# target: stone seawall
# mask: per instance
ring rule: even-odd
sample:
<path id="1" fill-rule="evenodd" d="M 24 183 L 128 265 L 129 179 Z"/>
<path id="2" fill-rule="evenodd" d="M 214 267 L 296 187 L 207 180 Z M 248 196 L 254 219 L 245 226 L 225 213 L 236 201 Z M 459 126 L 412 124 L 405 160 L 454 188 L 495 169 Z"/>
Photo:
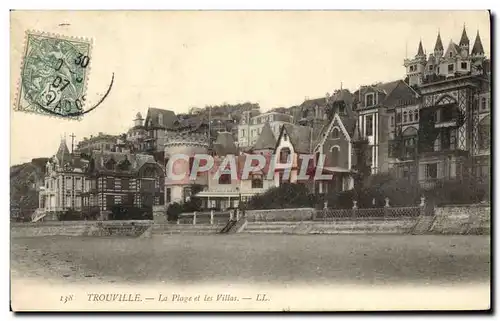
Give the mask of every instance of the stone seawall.
<path id="1" fill-rule="evenodd" d="M 491 227 L 491 208 L 489 204 L 476 204 L 474 205 L 448 206 L 438 207 L 435 208 L 435 220 L 430 229 L 430 233 L 445 234 L 472 234 L 489 235 Z"/>
<path id="2" fill-rule="evenodd" d="M 324 234 L 410 234 L 415 225 L 417 220 L 416 218 L 409 218 L 405 219 L 383 220 L 349 220 L 323 221 L 304 221 L 300 222 L 286 221 L 262 222 L 248 222 L 242 233 L 271 234 Z"/>
<path id="3" fill-rule="evenodd" d="M 249 222 L 264 221 L 264 222 L 281 221 L 309 221 L 313 219 L 315 211 L 315 209 L 311 208 L 296 208 L 294 209 L 278 209 L 256 210 L 250 210 L 246 211 L 246 217 Z"/>
<path id="4" fill-rule="evenodd" d="M 61 221 L 33 223 L 11 223 L 11 237 L 26 237 L 49 236 L 139 236 L 145 232 L 147 228 L 151 226 L 153 221 L 145 221 L 136 220 L 134 221 L 69 221 L 61 222 Z"/>

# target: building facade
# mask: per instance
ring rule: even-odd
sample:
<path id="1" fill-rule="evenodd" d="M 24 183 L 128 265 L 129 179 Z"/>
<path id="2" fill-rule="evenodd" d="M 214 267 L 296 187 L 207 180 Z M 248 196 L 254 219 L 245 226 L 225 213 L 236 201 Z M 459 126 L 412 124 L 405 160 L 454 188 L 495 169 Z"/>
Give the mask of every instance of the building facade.
<path id="1" fill-rule="evenodd" d="M 268 123 L 274 135 L 277 137 L 283 124 L 293 124 L 293 118 L 291 115 L 275 112 L 270 112 L 268 113 L 261 114 L 250 117 L 251 113 L 245 113 L 242 118 L 238 126 L 238 146 L 242 148 L 248 148 L 254 145 L 262 132 L 264 124 Z"/>
<path id="2" fill-rule="evenodd" d="M 85 166 L 85 175 L 88 177 L 85 182 L 83 197 L 83 206 L 90 211 L 93 208 L 98 208 L 101 218 L 105 219 L 115 205 L 131 206 L 145 209 L 146 211 L 150 211 L 154 205 L 163 205 L 164 201 L 164 169 L 154 159 L 151 155 L 125 153 L 101 151 L 96 151 L 91 156 L 87 166 Z"/>
<path id="3" fill-rule="evenodd" d="M 62 140 L 56 154 L 47 162 L 45 174 L 44 185 L 40 187 L 39 200 L 39 207 L 38 211 L 41 215 L 45 216 L 44 220 L 58 220 L 57 214 L 70 210 L 81 212 L 83 209 L 82 195 L 84 191 L 84 187 L 88 179 L 84 173 L 84 169 L 87 165 L 87 161 L 83 159 L 77 154 L 70 153 L 65 140 Z"/>

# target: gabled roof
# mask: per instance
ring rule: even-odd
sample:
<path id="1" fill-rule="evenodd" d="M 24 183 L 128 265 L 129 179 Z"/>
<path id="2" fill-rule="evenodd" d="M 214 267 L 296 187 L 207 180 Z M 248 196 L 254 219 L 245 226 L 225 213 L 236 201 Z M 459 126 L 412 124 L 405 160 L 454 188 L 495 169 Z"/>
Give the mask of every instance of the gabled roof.
<path id="1" fill-rule="evenodd" d="M 412 104 L 416 103 L 417 97 L 417 93 L 402 80 L 398 80 L 398 81 L 391 85 L 392 90 L 390 92 L 385 98 L 382 102 L 379 102 L 380 105 L 390 108 L 400 105 Z"/>
<path id="2" fill-rule="evenodd" d="M 125 153 L 121 152 L 99 151 L 94 151 L 91 156 L 91 160 L 93 161 L 95 167 L 94 170 L 98 172 L 121 173 L 135 174 L 146 164 L 153 164 L 157 166 L 161 166 L 155 162 L 153 155 L 139 154 Z M 110 170 L 105 167 L 106 163 L 111 160 L 113 160 L 117 164 L 128 161 L 130 164 L 129 168 L 126 170 L 115 168 L 114 170 Z"/>
<path id="3" fill-rule="evenodd" d="M 232 133 L 226 132 L 219 132 L 215 141 L 213 145 L 213 148 L 217 156 L 225 156 L 229 154 L 237 155 L 238 150 L 234 141 L 234 139 Z"/>
<path id="4" fill-rule="evenodd" d="M 452 41 L 450 39 L 450 42 L 446 51 L 445 56 L 448 57 L 451 50 L 452 53 L 453 51 L 453 55 L 458 55 L 460 52 L 460 46 L 459 46 Z"/>
<path id="5" fill-rule="evenodd" d="M 162 109 L 156 108 L 148 108 L 145 124 L 146 127 L 152 127 L 169 128 L 173 127 L 175 122 L 177 121 L 177 117 L 173 111 L 169 110 Z M 160 113 L 162 116 L 162 124 L 159 124 L 159 117 Z"/>
<path id="6" fill-rule="evenodd" d="M 477 33 L 475 41 L 472 49 L 471 54 L 484 54 L 484 51 L 482 43 L 480 38 L 479 31 L 477 31 Z"/>
<path id="7" fill-rule="evenodd" d="M 289 139 L 291 143 L 294 148 L 295 153 L 299 153 L 302 154 L 306 153 L 310 153 L 312 148 L 311 146 L 312 142 L 311 140 L 312 136 L 312 128 L 310 127 L 291 124 L 284 124 L 281 128 L 279 137 L 278 138 L 276 148 L 285 133 L 287 134 Z"/>
<path id="8" fill-rule="evenodd" d="M 252 148 L 252 150 L 261 150 L 274 149 L 276 145 L 276 139 L 268 122 L 263 127 L 260 135 L 256 142 Z"/>

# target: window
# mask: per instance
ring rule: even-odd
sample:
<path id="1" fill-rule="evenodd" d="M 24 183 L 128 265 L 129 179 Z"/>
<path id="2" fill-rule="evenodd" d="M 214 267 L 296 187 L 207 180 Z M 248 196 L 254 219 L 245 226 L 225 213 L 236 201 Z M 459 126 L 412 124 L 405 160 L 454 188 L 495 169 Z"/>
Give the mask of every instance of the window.
<path id="1" fill-rule="evenodd" d="M 340 133 L 338 128 L 334 128 L 332 132 L 332 138 L 334 139 L 338 139 L 340 137 Z"/>
<path id="2" fill-rule="evenodd" d="M 394 116 L 390 116 L 390 126 L 393 127 L 395 126 L 395 120 Z"/>
<path id="3" fill-rule="evenodd" d="M 450 50 L 449 56 L 450 58 L 453 57 L 453 54 Z"/>
<path id="4" fill-rule="evenodd" d="M 397 123 L 401 123 L 402 119 L 402 115 L 401 112 L 398 112 L 396 115 L 396 121 Z"/>
<path id="5" fill-rule="evenodd" d="M 339 157 L 340 151 L 339 147 L 333 147 L 331 151 L 332 155 L 332 166 L 335 167 L 339 166 Z"/>
<path id="6" fill-rule="evenodd" d="M 432 71 L 433 69 L 433 65 L 429 65 L 429 71 Z"/>
<path id="7" fill-rule="evenodd" d="M 409 122 L 408 121 L 408 113 L 409 112 L 405 111 L 403 113 L 403 123 Z"/>
<path id="8" fill-rule="evenodd" d="M 185 187 L 183 190 L 183 201 L 186 202 L 190 199 L 191 195 L 191 187 Z"/>
<path id="9" fill-rule="evenodd" d="M 340 107 L 339 105 L 339 114 L 341 115 L 345 115 L 345 106 L 341 105 Z"/>
<path id="10" fill-rule="evenodd" d="M 454 65 L 453 64 L 449 64 L 448 67 L 448 72 L 453 72 L 454 70 Z"/>
<path id="11" fill-rule="evenodd" d="M 483 123 L 479 125 L 479 130 L 478 134 L 479 138 L 479 148 L 483 150 L 491 148 L 490 147 L 490 124 L 488 123 Z"/>
<path id="12" fill-rule="evenodd" d="M 114 189 L 115 187 L 115 182 L 113 177 L 108 177 L 106 180 L 106 189 Z"/>
<path id="13" fill-rule="evenodd" d="M 109 210 L 110 210 L 113 205 L 115 205 L 115 200 L 113 195 L 106 195 L 106 209 Z"/>
<path id="14" fill-rule="evenodd" d="M 374 106 L 375 104 L 374 98 L 374 94 L 373 93 L 371 94 L 367 94 L 366 97 L 366 107 Z"/>
<path id="15" fill-rule="evenodd" d="M 243 128 L 241 136 L 244 137 L 245 137 L 245 131 Z"/>
<path id="16" fill-rule="evenodd" d="M 409 114 L 409 122 L 413 122 L 414 118 L 413 120 L 413 111 L 410 111 Z"/>
<path id="17" fill-rule="evenodd" d="M 128 178 L 122 178 L 121 181 L 121 189 L 124 190 L 129 190 L 130 188 L 130 179 Z"/>
<path id="18" fill-rule="evenodd" d="M 77 178 L 79 177 L 75 178 L 75 189 L 78 190 L 82 190 L 83 187 L 81 182 L 81 178 Z"/>
<path id="19" fill-rule="evenodd" d="M 437 72 L 439 75 L 440 71 L 440 67 L 437 67 Z"/>
<path id="20" fill-rule="evenodd" d="M 282 148 L 280 152 L 280 163 L 284 164 L 288 163 L 288 159 L 291 153 L 290 149 L 286 147 L 284 148 Z"/>
<path id="21" fill-rule="evenodd" d="M 415 110 L 414 112 L 415 112 L 414 118 L 415 116 L 415 121 L 419 121 L 419 110 Z"/>
<path id="22" fill-rule="evenodd" d="M 286 133 L 284 133 L 283 136 L 283 140 L 286 141 L 288 140 L 288 137 Z"/>
<path id="23" fill-rule="evenodd" d="M 484 97 L 482 97 L 481 100 L 481 110 L 486 110 L 487 108 L 487 99 Z"/>
<path id="24" fill-rule="evenodd" d="M 110 160 L 106 162 L 105 167 L 105 168 L 109 170 L 113 170 L 115 167 L 116 161 L 115 163 L 114 159 L 110 159 Z"/>
<path id="25" fill-rule="evenodd" d="M 467 62 L 461 62 L 461 68 L 463 69 L 467 69 Z"/>
<path id="26" fill-rule="evenodd" d="M 366 116 L 366 135 L 369 136 L 373 135 L 373 115 L 370 115 Z"/>
<path id="27" fill-rule="evenodd" d="M 221 176 L 219 178 L 218 183 L 221 184 L 231 184 L 231 175 L 228 173 L 224 173 L 226 174 L 221 174 Z"/>
<path id="28" fill-rule="evenodd" d="M 171 202 L 171 188 L 166 188 L 166 202 L 169 203 Z"/>
<path id="29" fill-rule="evenodd" d="M 252 188 L 263 188 L 263 180 L 261 175 L 254 175 L 256 174 L 252 175 L 252 179 L 251 184 L 252 184 Z"/>
<path id="30" fill-rule="evenodd" d="M 429 179 L 436 179 L 437 177 L 437 163 L 433 163 L 435 164 L 426 164 L 425 166 L 425 170 L 426 178 Z"/>

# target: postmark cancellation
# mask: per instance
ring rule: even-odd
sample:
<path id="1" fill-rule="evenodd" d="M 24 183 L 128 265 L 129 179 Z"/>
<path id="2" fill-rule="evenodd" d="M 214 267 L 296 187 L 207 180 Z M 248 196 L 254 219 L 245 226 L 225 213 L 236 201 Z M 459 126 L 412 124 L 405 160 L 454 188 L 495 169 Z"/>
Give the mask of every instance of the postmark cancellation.
<path id="1" fill-rule="evenodd" d="M 14 102 L 14 110 L 18 111 L 34 113 L 41 115 L 59 117 L 69 119 L 81 119 L 87 97 L 86 96 L 87 83 L 90 71 L 92 40 L 87 38 L 71 37 L 61 35 L 35 31 L 26 31 L 25 42 L 17 91 L 17 95 Z"/>

